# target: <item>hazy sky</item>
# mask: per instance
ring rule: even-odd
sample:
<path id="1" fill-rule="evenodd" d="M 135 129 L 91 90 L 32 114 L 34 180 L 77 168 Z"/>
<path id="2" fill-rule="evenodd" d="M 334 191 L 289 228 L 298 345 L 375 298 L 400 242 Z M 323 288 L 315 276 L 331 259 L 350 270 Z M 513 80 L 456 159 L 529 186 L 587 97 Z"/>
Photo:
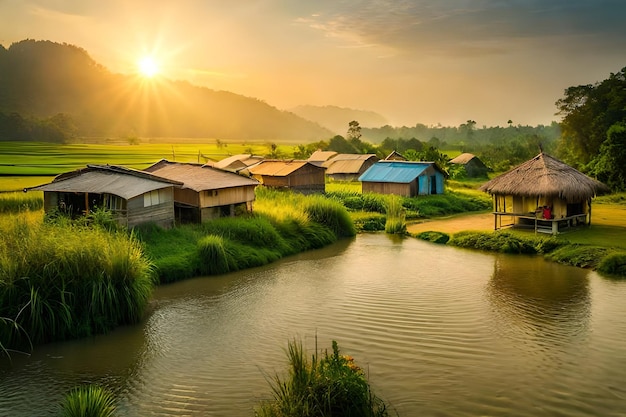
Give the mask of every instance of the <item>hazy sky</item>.
<path id="1" fill-rule="evenodd" d="M 547 124 L 557 119 L 555 102 L 568 86 L 598 82 L 626 66 L 626 0 L 197 0 L 0 0 L 0 42 L 7 48 L 11 43 L 28 38 L 73 44 L 84 48 L 95 60 L 114 72 L 133 73 L 140 56 L 151 53 L 160 62 L 162 75 L 219 90 L 226 90 L 257 98 L 284 110 L 300 104 L 333 105 L 379 112 L 395 125 L 435 124 L 458 125 L 472 118 L 479 126 L 506 125 L 510 118 L 514 124 Z"/>

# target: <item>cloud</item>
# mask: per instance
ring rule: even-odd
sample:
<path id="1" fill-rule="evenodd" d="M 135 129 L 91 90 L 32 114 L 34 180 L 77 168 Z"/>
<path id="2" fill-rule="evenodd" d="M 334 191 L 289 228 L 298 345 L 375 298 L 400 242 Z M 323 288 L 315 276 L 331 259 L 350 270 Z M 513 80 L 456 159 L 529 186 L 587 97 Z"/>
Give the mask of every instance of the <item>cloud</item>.
<path id="1" fill-rule="evenodd" d="M 626 38 L 626 26 L 622 23 L 626 12 L 626 2 L 619 0 L 528 0 L 460 0 L 438 1 L 414 0 L 349 0 L 340 2 L 322 2 L 315 14 L 300 18 L 297 22 L 353 45 L 375 45 L 391 48 L 403 53 L 458 54 L 471 56 L 480 55 L 504 54 L 515 43 L 545 45 L 545 41 L 560 43 L 564 39 L 580 38 L 604 47 L 614 47 L 616 42 L 622 44 Z"/>

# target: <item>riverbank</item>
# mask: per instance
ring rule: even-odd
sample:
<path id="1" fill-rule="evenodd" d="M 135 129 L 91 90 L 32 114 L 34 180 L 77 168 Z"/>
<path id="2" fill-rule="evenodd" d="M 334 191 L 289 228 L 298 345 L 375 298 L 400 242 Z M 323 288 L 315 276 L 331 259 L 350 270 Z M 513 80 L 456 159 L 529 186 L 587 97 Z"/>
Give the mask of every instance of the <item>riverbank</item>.
<path id="1" fill-rule="evenodd" d="M 565 264 L 598 270 L 604 274 L 622 277 L 626 277 L 626 205 L 619 203 L 594 204 L 592 215 L 592 224 L 554 236 L 538 234 L 531 230 L 508 228 L 494 233 L 492 212 L 472 214 L 460 214 L 444 218 L 428 219 L 407 224 L 407 231 L 411 236 L 433 239 L 433 235 L 427 232 L 434 232 L 446 236 L 438 241 L 457 246 L 500 252 L 506 251 L 511 252 L 530 250 L 524 253 L 540 253 L 550 260 Z M 547 240 L 553 241 L 547 246 L 541 242 Z M 539 247 L 533 251 L 532 247 Z"/>

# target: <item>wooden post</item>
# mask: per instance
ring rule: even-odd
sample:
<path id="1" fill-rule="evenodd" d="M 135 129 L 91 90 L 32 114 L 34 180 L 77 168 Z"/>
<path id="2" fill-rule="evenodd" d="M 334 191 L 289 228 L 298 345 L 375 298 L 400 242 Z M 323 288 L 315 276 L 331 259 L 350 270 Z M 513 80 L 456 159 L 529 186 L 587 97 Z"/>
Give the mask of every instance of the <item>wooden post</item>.
<path id="1" fill-rule="evenodd" d="M 85 194 L 85 214 L 88 215 L 89 213 L 89 196 L 87 192 Z"/>
<path id="2" fill-rule="evenodd" d="M 553 235 L 557 235 L 558 233 L 558 221 L 554 220 L 552 220 L 552 233 Z"/>

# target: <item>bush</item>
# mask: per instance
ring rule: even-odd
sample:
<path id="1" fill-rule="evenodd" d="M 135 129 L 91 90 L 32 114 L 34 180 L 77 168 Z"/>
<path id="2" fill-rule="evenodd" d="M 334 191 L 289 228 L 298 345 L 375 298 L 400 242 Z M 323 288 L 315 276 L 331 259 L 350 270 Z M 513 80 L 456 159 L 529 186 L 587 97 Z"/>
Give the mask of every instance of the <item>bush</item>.
<path id="1" fill-rule="evenodd" d="M 546 256 L 546 258 L 563 264 L 585 268 L 589 268 L 593 269 L 597 268 L 600 261 L 602 259 L 610 252 L 610 248 L 586 245 L 571 244 L 559 248 Z"/>
<path id="2" fill-rule="evenodd" d="M 598 271 L 605 274 L 617 276 L 626 277 L 626 252 L 617 252 L 606 255 L 600 262 L 598 266 Z"/>
<path id="3" fill-rule="evenodd" d="M 416 238 L 434 243 L 441 244 L 446 244 L 450 239 L 449 235 L 445 233 L 434 231 L 427 231 L 416 234 Z"/>
<path id="4" fill-rule="evenodd" d="M 332 355 L 326 351 L 320 358 L 317 352 L 313 354 L 310 361 L 306 357 L 301 343 L 294 340 L 288 344 L 289 376 L 284 381 L 277 375 L 270 383 L 274 399 L 262 403 L 254 415 L 261 417 L 311 417 L 350 416 L 359 417 L 388 416 L 386 404 L 371 392 L 368 382 L 362 370 L 354 362 L 352 357 L 339 354 L 337 341 L 332 342 Z"/>
<path id="5" fill-rule="evenodd" d="M 533 254 L 542 254 L 547 253 L 567 243 L 559 240 L 553 237 L 541 237 L 537 236 L 531 237 L 523 237 L 507 232 L 485 232 L 465 231 L 454 234 L 448 244 L 459 247 L 472 248 L 488 251 L 504 253 Z"/>
<path id="6" fill-rule="evenodd" d="M 221 236 L 212 235 L 208 235 L 198 241 L 198 248 L 199 272 L 205 275 L 228 273 L 231 269 L 227 253 L 225 249 L 224 240 Z"/>
<path id="7" fill-rule="evenodd" d="M 115 415 L 115 400 L 113 394 L 101 387 L 94 385 L 88 385 L 75 388 L 68 393 L 62 405 L 62 416 L 67 417 L 111 417 Z"/>

